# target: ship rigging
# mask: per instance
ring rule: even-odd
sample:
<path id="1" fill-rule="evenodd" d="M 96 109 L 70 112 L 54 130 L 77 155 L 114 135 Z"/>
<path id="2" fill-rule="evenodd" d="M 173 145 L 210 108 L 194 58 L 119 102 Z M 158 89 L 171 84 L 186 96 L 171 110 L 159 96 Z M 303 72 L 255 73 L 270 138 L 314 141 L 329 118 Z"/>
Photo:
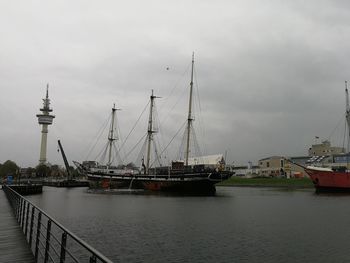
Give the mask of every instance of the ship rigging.
<path id="1" fill-rule="evenodd" d="M 104 166 L 96 164 L 80 165 L 81 170 L 86 174 L 89 180 L 91 188 L 128 188 L 158 191 L 176 192 L 192 194 L 215 194 L 215 184 L 230 177 L 232 173 L 223 170 L 224 164 L 223 157 L 214 169 L 207 167 L 203 164 L 189 162 L 191 153 L 190 141 L 195 139 L 195 134 L 193 130 L 193 86 L 194 64 L 194 54 L 192 54 L 191 73 L 188 107 L 188 113 L 186 122 L 185 137 L 185 145 L 184 160 L 171 161 L 171 165 L 163 166 L 160 161 L 162 155 L 180 131 L 178 130 L 167 146 L 159 153 L 155 141 L 155 136 L 156 130 L 154 124 L 155 99 L 160 97 L 155 96 L 153 90 L 150 97 L 148 123 L 145 143 L 143 148 L 146 148 L 146 153 L 142 155 L 142 168 L 119 166 L 112 166 L 112 148 L 117 148 L 113 145 L 116 140 L 114 132 L 114 127 L 115 123 L 114 119 L 116 108 L 112 107 L 112 119 L 108 139 L 108 143 L 105 154 L 108 148 L 108 163 Z M 154 149 L 155 154 L 152 161 L 152 144 Z M 153 166 L 157 160 L 160 166 L 154 168 Z M 124 143 L 129 138 L 130 132 Z M 138 145 L 141 140 L 136 143 Z M 136 127 L 134 125 L 132 130 Z"/>

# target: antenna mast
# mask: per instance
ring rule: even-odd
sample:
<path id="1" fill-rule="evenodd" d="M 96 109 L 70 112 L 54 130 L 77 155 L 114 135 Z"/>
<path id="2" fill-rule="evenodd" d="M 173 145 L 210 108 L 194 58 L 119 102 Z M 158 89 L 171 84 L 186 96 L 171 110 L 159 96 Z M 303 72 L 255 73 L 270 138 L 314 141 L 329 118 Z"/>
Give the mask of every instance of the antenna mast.
<path id="1" fill-rule="evenodd" d="M 189 153 L 190 149 L 190 133 L 192 125 L 193 120 L 192 115 L 192 103 L 193 85 L 193 80 L 194 62 L 194 53 L 193 51 L 192 58 L 192 62 L 191 77 L 190 88 L 189 107 L 188 115 L 187 130 L 187 140 L 186 144 L 185 161 L 185 165 L 188 166 Z"/>
<path id="2" fill-rule="evenodd" d="M 48 126 L 52 124 L 55 117 L 55 116 L 51 114 L 52 110 L 52 108 L 50 108 L 50 102 L 48 90 L 49 88 L 49 84 L 47 84 L 46 91 L 46 96 L 43 100 L 43 107 L 39 110 L 43 113 L 40 113 L 36 115 L 38 119 L 39 124 L 42 125 L 42 132 L 41 130 L 42 135 L 41 140 L 40 155 L 39 164 L 46 164 L 47 160 L 47 146 Z"/>

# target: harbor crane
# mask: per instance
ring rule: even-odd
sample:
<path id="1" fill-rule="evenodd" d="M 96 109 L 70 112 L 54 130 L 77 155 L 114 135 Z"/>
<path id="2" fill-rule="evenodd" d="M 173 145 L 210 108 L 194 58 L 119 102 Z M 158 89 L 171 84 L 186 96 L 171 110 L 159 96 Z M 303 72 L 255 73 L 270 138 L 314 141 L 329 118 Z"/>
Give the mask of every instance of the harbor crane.
<path id="1" fill-rule="evenodd" d="M 63 158 L 67 173 L 67 181 L 71 181 L 72 180 L 72 176 L 70 172 L 69 165 L 61 143 L 59 139 L 58 141 L 58 145 L 61 152 L 62 158 Z"/>

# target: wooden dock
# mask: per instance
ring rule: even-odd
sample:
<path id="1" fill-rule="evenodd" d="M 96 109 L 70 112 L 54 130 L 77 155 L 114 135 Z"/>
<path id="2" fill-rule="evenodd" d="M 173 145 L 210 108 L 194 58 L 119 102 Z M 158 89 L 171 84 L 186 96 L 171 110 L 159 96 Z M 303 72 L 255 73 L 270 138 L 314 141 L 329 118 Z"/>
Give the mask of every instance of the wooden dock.
<path id="1" fill-rule="evenodd" d="M 9 202 L 6 197 L 4 192 L 0 189 L 0 262 L 8 262 L 6 263 L 19 262 L 28 263 L 35 262 L 34 257 L 27 242 L 26 243 L 25 237 L 17 221 L 16 220 Z"/>

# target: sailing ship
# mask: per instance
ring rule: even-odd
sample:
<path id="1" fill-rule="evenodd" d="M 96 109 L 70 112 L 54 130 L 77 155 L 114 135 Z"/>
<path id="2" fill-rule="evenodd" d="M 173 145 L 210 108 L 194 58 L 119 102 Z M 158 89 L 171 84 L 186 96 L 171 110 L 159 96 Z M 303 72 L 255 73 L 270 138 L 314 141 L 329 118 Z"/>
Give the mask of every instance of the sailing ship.
<path id="1" fill-rule="evenodd" d="M 154 102 L 157 97 L 152 93 L 150 97 L 150 108 L 147 133 L 147 144 L 146 156 L 142 160 L 142 169 L 130 168 L 119 168 L 111 166 L 111 151 L 113 143 L 115 139 L 113 134 L 114 116 L 116 110 L 113 106 L 112 113 L 112 123 L 108 139 L 109 141 L 109 160 L 107 165 L 103 166 L 93 163 L 89 165 L 81 165 L 76 163 L 79 168 L 87 177 L 90 184 L 90 188 L 112 188 L 121 189 L 125 188 L 132 189 L 140 189 L 154 191 L 174 192 L 178 193 L 212 195 L 216 192 L 215 184 L 232 177 L 232 172 L 224 170 L 224 159 L 222 158 L 216 167 L 209 168 L 202 164 L 196 164 L 191 162 L 190 153 L 190 146 L 192 123 L 194 119 L 192 115 L 193 80 L 194 54 L 192 56 L 191 80 L 190 84 L 189 107 L 187 120 L 186 137 L 186 147 L 184 160 L 172 161 L 171 166 L 151 167 L 151 151 L 152 143 L 155 131 L 153 123 L 153 114 Z"/>
<path id="2" fill-rule="evenodd" d="M 337 192 L 341 191 L 342 192 L 350 192 L 350 172 L 347 165 L 346 167 L 322 167 L 310 166 L 304 167 L 305 172 L 309 175 L 312 180 L 317 191 Z M 350 138 L 350 111 L 349 98 L 349 94 L 347 86 L 347 82 L 346 80 L 345 85 L 346 109 L 345 114 L 348 131 L 348 141 Z M 348 154 L 344 156 L 349 160 L 349 156 Z"/>
<path id="3" fill-rule="evenodd" d="M 139 168 L 122 165 L 116 166 L 112 164 L 116 156 L 113 156 L 114 149 L 116 149 L 115 143 L 117 139 L 115 128 L 116 118 L 116 113 L 117 109 L 114 104 L 112 109 L 111 116 L 111 120 L 110 127 L 108 135 L 108 141 L 104 151 L 104 155 L 108 152 L 108 158 L 106 163 L 102 164 L 96 161 L 85 161 L 81 163 L 73 161 L 81 175 L 87 176 L 89 183 L 90 188 L 125 188 L 129 187 L 130 183 L 135 175 L 139 173 Z"/>

